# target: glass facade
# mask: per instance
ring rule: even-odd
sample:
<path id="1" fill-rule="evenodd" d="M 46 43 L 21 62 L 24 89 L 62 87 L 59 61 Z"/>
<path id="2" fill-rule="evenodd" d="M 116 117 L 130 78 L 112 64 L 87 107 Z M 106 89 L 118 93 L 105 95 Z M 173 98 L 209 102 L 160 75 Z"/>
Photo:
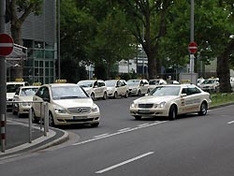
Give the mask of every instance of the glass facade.
<path id="1" fill-rule="evenodd" d="M 22 26 L 22 41 L 23 41 L 22 45 L 27 48 L 27 58 L 21 58 L 15 59 L 14 64 L 8 64 L 7 81 L 13 81 L 16 77 L 16 75 L 20 75 L 24 80 L 30 82 L 28 83 L 41 82 L 42 84 L 54 82 L 56 78 L 55 71 L 55 65 L 57 57 L 57 47 L 56 41 L 57 43 L 56 14 L 56 0 L 44 0 L 42 8 L 42 12 L 38 17 L 32 13 L 27 17 Z M 21 68 L 23 74 L 18 74 L 14 73 L 15 69 L 16 62 L 18 62 L 19 68 L 18 67 L 19 73 Z M 6 30 L 10 35 L 10 22 L 6 26 Z"/>

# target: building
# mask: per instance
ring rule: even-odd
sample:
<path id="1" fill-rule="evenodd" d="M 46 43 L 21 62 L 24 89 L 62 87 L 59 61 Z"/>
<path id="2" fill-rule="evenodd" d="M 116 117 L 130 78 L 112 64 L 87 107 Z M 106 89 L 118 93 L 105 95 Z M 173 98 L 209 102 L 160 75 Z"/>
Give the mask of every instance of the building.
<path id="1" fill-rule="evenodd" d="M 21 67 L 15 68 L 21 64 L 17 64 L 17 62 L 23 63 L 23 78 L 26 81 L 31 82 L 29 83 L 38 82 L 45 83 L 54 82 L 56 77 L 55 70 L 55 65 L 57 57 L 57 45 L 56 41 L 57 37 L 56 26 L 56 0 L 44 0 L 42 11 L 42 14 L 39 16 L 35 16 L 34 14 L 30 14 L 27 18 L 22 27 L 22 31 L 23 47 L 27 48 L 27 56 L 23 58 L 21 57 L 16 60 L 16 57 L 7 59 L 7 81 L 11 81 L 14 77 L 12 74 L 18 70 L 22 69 Z M 6 26 L 6 32 L 10 35 L 10 25 L 9 22 Z"/>

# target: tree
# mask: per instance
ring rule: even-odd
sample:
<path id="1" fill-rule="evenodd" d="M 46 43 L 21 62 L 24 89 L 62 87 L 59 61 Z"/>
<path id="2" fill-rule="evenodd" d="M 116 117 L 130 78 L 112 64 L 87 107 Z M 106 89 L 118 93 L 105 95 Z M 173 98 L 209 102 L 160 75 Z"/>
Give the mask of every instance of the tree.
<path id="1" fill-rule="evenodd" d="M 161 71 L 160 57 L 158 57 L 160 44 L 162 38 L 166 33 L 166 29 L 168 25 L 167 17 L 170 7 L 174 2 L 171 0 L 164 0 L 160 1 L 152 0 L 117 0 L 126 14 L 128 21 L 128 28 L 135 37 L 137 42 L 141 44 L 148 58 L 148 66 L 149 78 L 155 78 Z"/>
<path id="2" fill-rule="evenodd" d="M 22 25 L 27 17 L 29 16 L 29 14 L 33 12 L 35 15 L 39 15 L 41 13 L 42 3 L 43 5 L 43 0 L 6 0 L 6 4 L 7 6 L 6 10 L 8 19 L 11 24 L 11 34 L 15 44 L 23 45 L 22 44 L 21 29 Z"/>

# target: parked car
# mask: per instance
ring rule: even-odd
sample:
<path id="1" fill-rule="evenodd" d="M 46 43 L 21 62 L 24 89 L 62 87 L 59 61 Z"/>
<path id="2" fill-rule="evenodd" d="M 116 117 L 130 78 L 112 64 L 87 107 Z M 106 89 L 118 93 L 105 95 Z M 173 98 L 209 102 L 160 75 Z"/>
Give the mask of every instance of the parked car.
<path id="1" fill-rule="evenodd" d="M 18 115 L 18 117 L 20 117 L 24 114 L 29 114 L 29 111 L 32 105 L 33 97 L 40 86 L 22 86 L 17 89 L 12 101 L 13 105 L 12 108 L 12 113 Z"/>
<path id="2" fill-rule="evenodd" d="M 182 84 L 178 85 L 161 85 L 152 90 L 148 96 L 141 97 L 133 101 L 130 106 L 130 114 L 136 119 L 140 119 L 143 117 L 156 117 L 158 116 L 163 117 L 167 117 L 171 120 L 174 120 L 178 115 L 182 114 L 193 113 L 197 113 L 202 116 L 207 114 L 207 111 L 211 102 L 210 95 L 209 93 L 202 90 L 195 85 L 191 84 Z"/>
<path id="3" fill-rule="evenodd" d="M 150 91 L 154 89 L 157 85 L 167 84 L 167 81 L 163 79 L 150 79 L 149 82 L 149 89 Z"/>
<path id="4" fill-rule="evenodd" d="M 100 116 L 100 112 L 99 108 L 82 88 L 76 84 L 68 83 L 53 83 L 47 84 L 41 86 L 36 93 L 33 98 L 32 111 L 33 119 L 34 123 L 44 119 L 44 107 L 43 103 L 48 103 L 49 115 L 49 126 L 60 125 L 85 124 L 88 124 L 93 127 L 97 127 L 99 124 Z"/>
<path id="5" fill-rule="evenodd" d="M 6 94 L 7 106 L 7 110 L 12 110 L 12 101 L 16 91 L 19 87 L 24 86 L 29 86 L 29 83 L 21 80 L 20 78 L 20 80 L 16 81 L 18 80 L 11 82 L 7 82 L 6 85 Z"/>
<path id="6" fill-rule="evenodd" d="M 108 98 L 107 93 L 107 88 L 104 81 L 102 80 L 82 80 L 77 83 L 77 84 L 83 88 L 89 95 L 93 100 L 102 98 L 102 99 L 106 100 Z"/>
<path id="7" fill-rule="evenodd" d="M 132 95 L 136 95 L 140 96 L 143 95 L 147 93 L 149 93 L 150 89 L 149 91 L 149 84 L 148 80 L 144 79 L 131 79 L 127 81 L 127 83 L 129 87 L 129 95 L 134 96 Z"/>
<path id="8" fill-rule="evenodd" d="M 127 98 L 129 93 L 129 87 L 126 81 L 122 79 L 117 79 L 119 80 L 106 80 L 105 83 L 107 87 L 107 91 L 108 97 L 113 98 L 123 97 Z"/>
<path id="9" fill-rule="evenodd" d="M 219 78 L 210 78 L 208 79 L 204 79 L 206 80 L 202 82 L 199 86 L 202 90 L 209 92 L 219 92 Z"/>

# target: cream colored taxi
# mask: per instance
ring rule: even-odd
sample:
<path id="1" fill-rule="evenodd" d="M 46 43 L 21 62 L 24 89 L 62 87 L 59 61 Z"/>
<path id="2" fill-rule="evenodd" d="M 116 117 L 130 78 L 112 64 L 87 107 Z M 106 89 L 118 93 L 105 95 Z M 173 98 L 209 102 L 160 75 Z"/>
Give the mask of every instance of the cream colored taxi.
<path id="1" fill-rule="evenodd" d="M 100 99 L 106 100 L 108 98 L 107 93 L 107 88 L 104 81 L 102 80 L 80 80 L 77 84 L 83 88 L 89 95 L 93 100 Z"/>
<path id="2" fill-rule="evenodd" d="M 158 86 L 150 92 L 150 94 L 143 97 L 137 99 L 132 102 L 130 106 L 130 114 L 136 118 L 134 119 L 140 119 L 143 117 L 155 117 L 159 116 L 163 117 L 167 117 L 171 120 L 175 119 L 178 115 L 182 114 L 193 113 L 197 113 L 202 116 L 206 115 L 211 101 L 209 93 L 204 91 L 195 85 L 191 84 L 182 84 L 180 85 L 162 85 Z"/>
<path id="3" fill-rule="evenodd" d="M 118 79 L 114 80 L 106 80 L 105 82 L 107 89 L 107 93 L 109 98 L 114 98 L 123 97 L 127 98 L 129 93 L 129 86 L 127 84 L 125 80 L 121 79 Z"/>
<path id="4" fill-rule="evenodd" d="M 20 117 L 24 114 L 29 114 L 29 111 L 32 105 L 33 97 L 40 86 L 21 86 L 23 87 L 19 87 L 16 91 L 12 101 L 13 103 L 12 110 L 13 114 L 17 114 L 19 118 Z"/>
<path id="5" fill-rule="evenodd" d="M 99 124 L 100 116 L 100 112 L 99 108 L 93 101 L 85 91 L 79 85 L 71 83 L 52 83 L 50 84 L 46 84 L 41 86 L 38 90 L 33 98 L 32 112 L 33 116 L 33 122 L 39 122 L 39 120 L 44 118 L 44 107 L 43 103 L 48 103 L 49 115 L 49 126 L 60 125 L 85 124 L 88 124 L 93 127 L 97 127 Z"/>

